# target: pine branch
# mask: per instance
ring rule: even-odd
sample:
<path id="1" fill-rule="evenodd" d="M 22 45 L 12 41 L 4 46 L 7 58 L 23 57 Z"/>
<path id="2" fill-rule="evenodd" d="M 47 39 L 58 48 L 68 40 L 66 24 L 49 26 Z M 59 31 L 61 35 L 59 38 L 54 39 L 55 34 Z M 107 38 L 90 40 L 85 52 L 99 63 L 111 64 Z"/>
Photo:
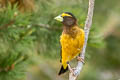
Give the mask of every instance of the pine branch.
<path id="1" fill-rule="evenodd" d="M 84 29 L 85 33 L 85 41 L 82 52 L 81 52 L 80 56 L 83 60 L 85 57 L 85 52 L 87 44 L 88 37 L 90 28 L 91 28 L 92 22 L 93 13 L 94 9 L 94 4 L 95 0 L 89 0 L 89 5 L 87 19 L 86 20 Z M 76 75 L 73 75 L 70 71 L 69 76 L 69 80 L 76 80 L 76 79 L 80 73 L 82 69 L 83 65 L 84 64 L 80 61 L 78 61 L 78 64 L 75 70 L 74 69 L 74 74 Z"/>
<path id="2" fill-rule="evenodd" d="M 4 25 L 0 27 L 0 31 L 1 30 L 8 28 L 10 25 L 14 24 L 15 20 L 11 20 L 6 24 L 4 24 Z"/>

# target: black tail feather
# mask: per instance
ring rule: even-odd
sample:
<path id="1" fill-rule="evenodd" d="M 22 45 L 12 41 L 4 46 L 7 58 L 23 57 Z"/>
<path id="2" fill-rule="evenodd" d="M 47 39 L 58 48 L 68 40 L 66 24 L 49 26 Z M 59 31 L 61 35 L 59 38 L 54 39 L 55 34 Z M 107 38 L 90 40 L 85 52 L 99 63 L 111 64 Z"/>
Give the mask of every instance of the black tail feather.
<path id="1" fill-rule="evenodd" d="M 66 72 L 67 70 L 68 72 L 68 65 L 66 69 L 62 68 L 64 67 L 62 66 L 59 73 L 57 74 L 60 75 Z"/>

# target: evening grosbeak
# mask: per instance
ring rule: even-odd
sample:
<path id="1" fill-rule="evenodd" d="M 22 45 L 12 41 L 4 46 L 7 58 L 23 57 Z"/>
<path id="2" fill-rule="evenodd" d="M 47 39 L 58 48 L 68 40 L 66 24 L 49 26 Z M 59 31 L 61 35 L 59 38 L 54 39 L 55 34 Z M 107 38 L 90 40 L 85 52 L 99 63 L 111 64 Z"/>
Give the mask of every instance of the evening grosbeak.
<path id="1" fill-rule="evenodd" d="M 70 61 L 79 55 L 82 50 L 84 43 L 85 37 L 84 30 L 78 27 L 77 22 L 77 20 L 73 14 L 69 12 L 65 12 L 63 13 L 58 16 L 54 18 L 56 20 L 62 22 L 63 25 L 63 29 L 62 34 L 60 37 L 61 51 L 61 58 L 62 66 L 58 75 L 60 75 L 64 73 L 68 70 L 69 66 L 69 61 Z M 82 60 L 82 59 L 79 58 L 79 60 L 83 61 Z"/>

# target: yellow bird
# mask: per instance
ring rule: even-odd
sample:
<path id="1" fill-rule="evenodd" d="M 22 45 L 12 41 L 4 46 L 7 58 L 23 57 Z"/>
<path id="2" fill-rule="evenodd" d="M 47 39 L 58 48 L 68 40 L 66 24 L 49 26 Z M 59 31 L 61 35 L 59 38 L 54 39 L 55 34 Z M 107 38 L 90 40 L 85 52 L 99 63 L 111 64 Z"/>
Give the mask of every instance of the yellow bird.
<path id="1" fill-rule="evenodd" d="M 62 60 L 61 58 L 62 65 L 61 69 L 58 75 L 60 75 L 64 73 L 68 70 L 68 66 L 69 62 L 70 61 L 79 55 L 83 47 L 85 38 L 84 30 L 78 27 L 77 22 L 77 20 L 73 14 L 69 12 L 65 12 L 60 15 L 54 18 L 57 19 L 55 20 L 62 22 L 63 26 L 63 31 L 61 36 L 60 36 L 61 52 L 61 56 Z M 80 58 L 78 59 L 82 61 Z"/>

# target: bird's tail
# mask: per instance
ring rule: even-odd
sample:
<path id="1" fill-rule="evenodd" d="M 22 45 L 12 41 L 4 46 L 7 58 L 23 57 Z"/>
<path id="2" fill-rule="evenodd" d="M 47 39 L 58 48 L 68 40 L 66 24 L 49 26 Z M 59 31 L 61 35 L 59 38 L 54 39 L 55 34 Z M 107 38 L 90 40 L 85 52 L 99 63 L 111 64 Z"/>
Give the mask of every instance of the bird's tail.
<path id="1" fill-rule="evenodd" d="M 62 65 L 60 70 L 58 74 L 59 75 L 60 75 L 66 72 L 67 70 L 68 72 L 68 66 L 64 69 L 63 65 Z"/>

